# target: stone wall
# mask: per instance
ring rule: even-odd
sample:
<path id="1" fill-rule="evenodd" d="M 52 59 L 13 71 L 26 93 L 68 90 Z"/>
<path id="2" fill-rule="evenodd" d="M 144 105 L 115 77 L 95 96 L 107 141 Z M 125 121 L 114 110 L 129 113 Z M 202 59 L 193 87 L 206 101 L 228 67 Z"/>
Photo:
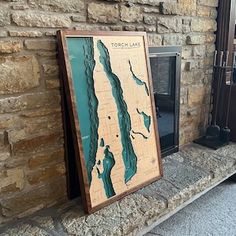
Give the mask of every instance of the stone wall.
<path id="1" fill-rule="evenodd" d="M 57 43 L 55 34 L 58 29 L 70 28 L 71 29 L 131 31 L 147 31 L 149 45 L 183 45 L 181 91 L 180 143 L 184 144 L 189 142 L 198 136 L 205 128 L 207 120 L 210 84 L 212 73 L 212 56 L 213 58 L 216 24 L 216 13 L 217 0 L 128 0 L 66 0 L 1 0 L 0 5 L 0 224 L 11 219 L 29 214 L 40 209 L 66 200 L 66 187 L 63 145 L 63 133 L 61 116 L 59 74 L 57 55 Z"/>

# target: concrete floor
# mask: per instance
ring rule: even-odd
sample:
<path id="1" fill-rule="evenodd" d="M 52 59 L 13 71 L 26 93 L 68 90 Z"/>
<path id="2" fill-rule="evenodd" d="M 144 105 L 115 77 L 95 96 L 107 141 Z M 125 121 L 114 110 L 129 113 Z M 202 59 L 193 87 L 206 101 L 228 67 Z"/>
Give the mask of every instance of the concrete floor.
<path id="1" fill-rule="evenodd" d="M 218 186 L 173 216 L 158 226 L 153 230 L 145 236 L 151 236 L 155 235 L 162 236 L 236 236 L 236 183 L 232 182 L 228 180 Z"/>

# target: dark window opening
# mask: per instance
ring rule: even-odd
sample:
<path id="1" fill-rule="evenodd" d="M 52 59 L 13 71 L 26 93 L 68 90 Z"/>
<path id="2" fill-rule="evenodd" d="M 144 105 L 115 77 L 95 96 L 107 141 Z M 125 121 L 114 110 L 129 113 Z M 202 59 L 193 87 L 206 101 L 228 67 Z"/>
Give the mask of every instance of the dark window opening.
<path id="1" fill-rule="evenodd" d="M 149 52 L 153 85 L 153 90 L 155 101 L 156 112 L 158 123 L 162 156 L 165 156 L 178 151 L 179 147 L 179 107 L 180 99 L 179 99 L 181 59 L 181 47 L 172 46 L 168 47 L 153 47 L 149 48 Z"/>

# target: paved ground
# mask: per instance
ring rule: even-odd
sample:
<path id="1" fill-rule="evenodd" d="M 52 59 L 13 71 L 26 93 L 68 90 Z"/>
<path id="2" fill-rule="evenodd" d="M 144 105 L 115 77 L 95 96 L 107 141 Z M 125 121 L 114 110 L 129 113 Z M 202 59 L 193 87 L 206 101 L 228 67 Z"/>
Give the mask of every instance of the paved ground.
<path id="1" fill-rule="evenodd" d="M 152 231 L 145 236 L 151 236 L 155 235 L 162 236 L 236 236 L 236 183 L 226 181 L 209 192 L 164 222 L 158 226 Z"/>

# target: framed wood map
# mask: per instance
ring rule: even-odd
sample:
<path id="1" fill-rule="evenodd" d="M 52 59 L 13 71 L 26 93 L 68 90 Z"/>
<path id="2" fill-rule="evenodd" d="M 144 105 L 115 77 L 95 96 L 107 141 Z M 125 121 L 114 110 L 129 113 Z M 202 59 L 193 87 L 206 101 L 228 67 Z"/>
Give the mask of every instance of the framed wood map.
<path id="1" fill-rule="evenodd" d="M 153 94 L 149 63 L 147 53 L 147 42 L 145 33 L 138 32 L 95 32 L 73 31 L 58 31 L 60 59 L 63 72 L 63 82 L 70 113 L 70 121 L 74 131 L 73 138 L 82 196 L 86 212 L 91 213 L 110 203 L 162 177 L 162 169 L 160 163 L 160 148 Z"/>

